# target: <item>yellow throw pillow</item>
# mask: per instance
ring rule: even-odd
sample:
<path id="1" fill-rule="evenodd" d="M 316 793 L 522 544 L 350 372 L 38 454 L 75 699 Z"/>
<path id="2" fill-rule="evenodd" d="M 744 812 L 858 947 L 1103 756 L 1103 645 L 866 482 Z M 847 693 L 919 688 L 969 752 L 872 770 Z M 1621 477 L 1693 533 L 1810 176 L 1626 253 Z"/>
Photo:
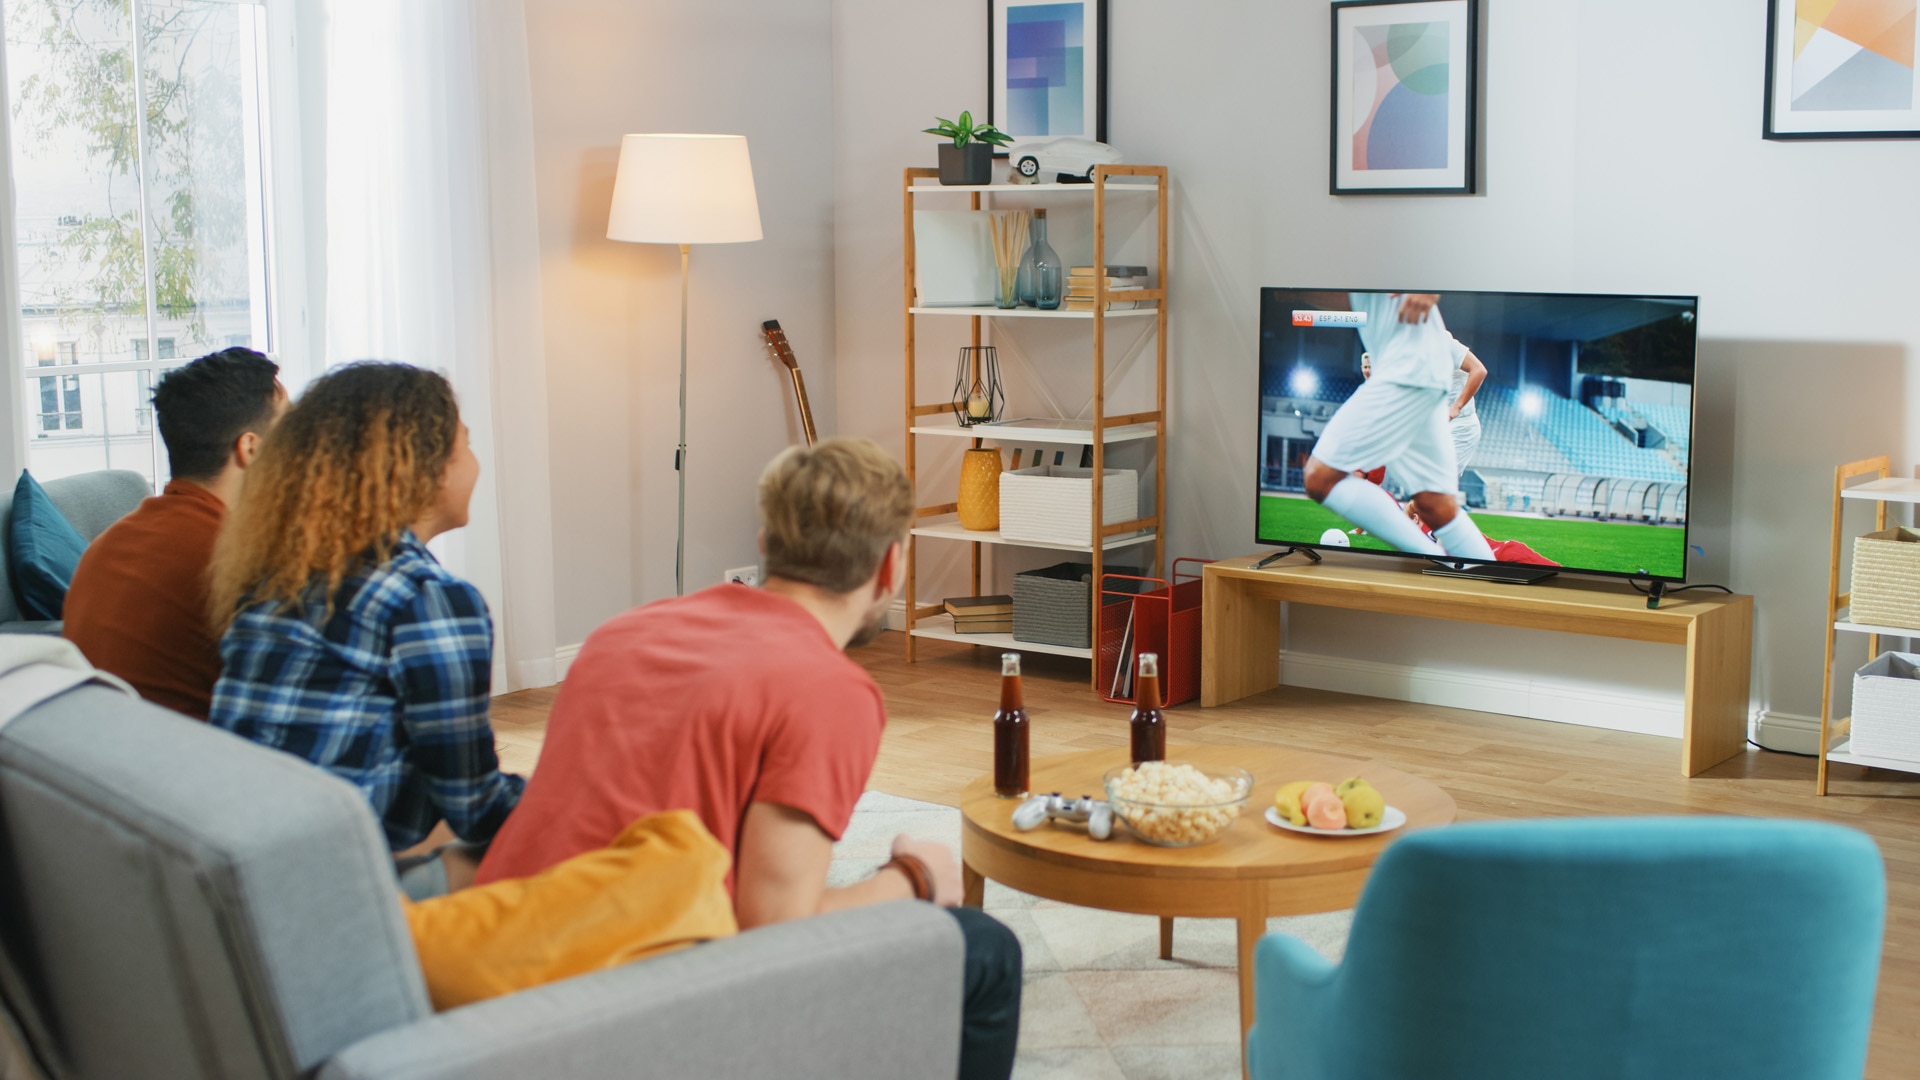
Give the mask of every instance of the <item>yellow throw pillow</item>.
<path id="1" fill-rule="evenodd" d="M 647 816 L 630 825 L 606 848 L 576 856 L 531 877 L 498 881 L 421 902 L 402 902 L 435 1009 L 449 1009 L 738 932 L 725 881 L 731 858 L 693 812 L 681 810 Z"/>

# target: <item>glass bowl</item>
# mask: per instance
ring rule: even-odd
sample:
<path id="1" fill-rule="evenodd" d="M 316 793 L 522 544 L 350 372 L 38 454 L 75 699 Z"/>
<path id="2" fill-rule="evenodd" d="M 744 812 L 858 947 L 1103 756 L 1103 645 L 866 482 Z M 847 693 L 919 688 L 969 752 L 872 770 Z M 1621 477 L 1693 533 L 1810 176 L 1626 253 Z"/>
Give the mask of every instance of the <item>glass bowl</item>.
<path id="1" fill-rule="evenodd" d="M 1230 828 L 1248 801 L 1254 777 L 1247 771 L 1233 767 L 1205 768 L 1181 762 L 1162 762 L 1108 769 L 1103 778 L 1105 792 L 1117 818 L 1125 822 L 1135 837 L 1147 844 L 1172 847 L 1189 847 L 1214 842 Z M 1179 766 L 1195 769 L 1215 790 L 1210 793 L 1169 791 L 1164 783 L 1158 795 L 1139 789 L 1152 786 L 1155 773 L 1173 773 L 1169 779 L 1189 776 Z M 1144 770 L 1137 778 L 1136 769 Z"/>

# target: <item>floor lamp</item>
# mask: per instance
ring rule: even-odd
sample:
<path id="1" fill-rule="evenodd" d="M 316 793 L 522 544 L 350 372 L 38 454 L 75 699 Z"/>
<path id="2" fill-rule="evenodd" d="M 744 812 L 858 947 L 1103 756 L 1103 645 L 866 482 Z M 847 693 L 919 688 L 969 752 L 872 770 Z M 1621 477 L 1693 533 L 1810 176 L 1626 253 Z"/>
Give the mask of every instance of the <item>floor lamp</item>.
<path id="1" fill-rule="evenodd" d="M 689 260 L 691 244 L 749 242 L 763 239 L 747 143 L 744 136 L 699 134 L 630 134 L 623 137 L 606 235 L 616 241 L 678 245 L 681 258 L 681 311 L 678 444 L 674 461 L 679 485 L 676 554 L 676 595 L 685 595 L 686 410 Z"/>

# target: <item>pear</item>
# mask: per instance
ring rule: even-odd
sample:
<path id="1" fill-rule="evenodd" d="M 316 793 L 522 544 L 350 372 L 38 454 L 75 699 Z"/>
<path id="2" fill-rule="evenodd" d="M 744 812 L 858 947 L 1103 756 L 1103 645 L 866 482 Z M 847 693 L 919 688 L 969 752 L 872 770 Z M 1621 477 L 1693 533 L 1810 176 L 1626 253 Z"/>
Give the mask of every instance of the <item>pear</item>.
<path id="1" fill-rule="evenodd" d="M 1276 792 L 1274 804 L 1278 813 L 1297 826 L 1304 826 L 1307 820 L 1302 803 L 1302 794 L 1308 788 L 1314 785 L 1314 781 L 1293 781 L 1284 785 Z"/>
<path id="2" fill-rule="evenodd" d="M 1335 793 L 1343 797 L 1351 790 L 1357 787 L 1371 787 L 1370 783 L 1360 776 L 1355 776 L 1346 779 L 1337 784 L 1334 789 Z"/>
<path id="3" fill-rule="evenodd" d="M 1346 827 L 1357 829 L 1372 828 L 1380 823 L 1385 807 L 1384 799 L 1378 791 L 1364 781 L 1359 781 L 1357 786 L 1348 787 L 1340 796 L 1345 811 Z"/>

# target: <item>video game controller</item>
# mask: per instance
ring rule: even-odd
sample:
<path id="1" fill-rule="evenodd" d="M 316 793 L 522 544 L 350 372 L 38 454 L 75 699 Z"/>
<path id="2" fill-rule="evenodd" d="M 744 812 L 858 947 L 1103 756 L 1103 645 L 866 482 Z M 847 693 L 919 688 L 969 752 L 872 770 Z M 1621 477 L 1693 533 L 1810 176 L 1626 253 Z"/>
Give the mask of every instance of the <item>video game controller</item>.
<path id="1" fill-rule="evenodd" d="M 1046 795 L 1033 795 L 1013 811 L 1012 823 L 1020 832 L 1031 831 L 1045 821 L 1085 823 L 1090 838 L 1099 841 L 1107 840 L 1112 836 L 1114 816 L 1111 804 L 1084 795 L 1077 799 L 1069 800 L 1057 792 Z"/>

